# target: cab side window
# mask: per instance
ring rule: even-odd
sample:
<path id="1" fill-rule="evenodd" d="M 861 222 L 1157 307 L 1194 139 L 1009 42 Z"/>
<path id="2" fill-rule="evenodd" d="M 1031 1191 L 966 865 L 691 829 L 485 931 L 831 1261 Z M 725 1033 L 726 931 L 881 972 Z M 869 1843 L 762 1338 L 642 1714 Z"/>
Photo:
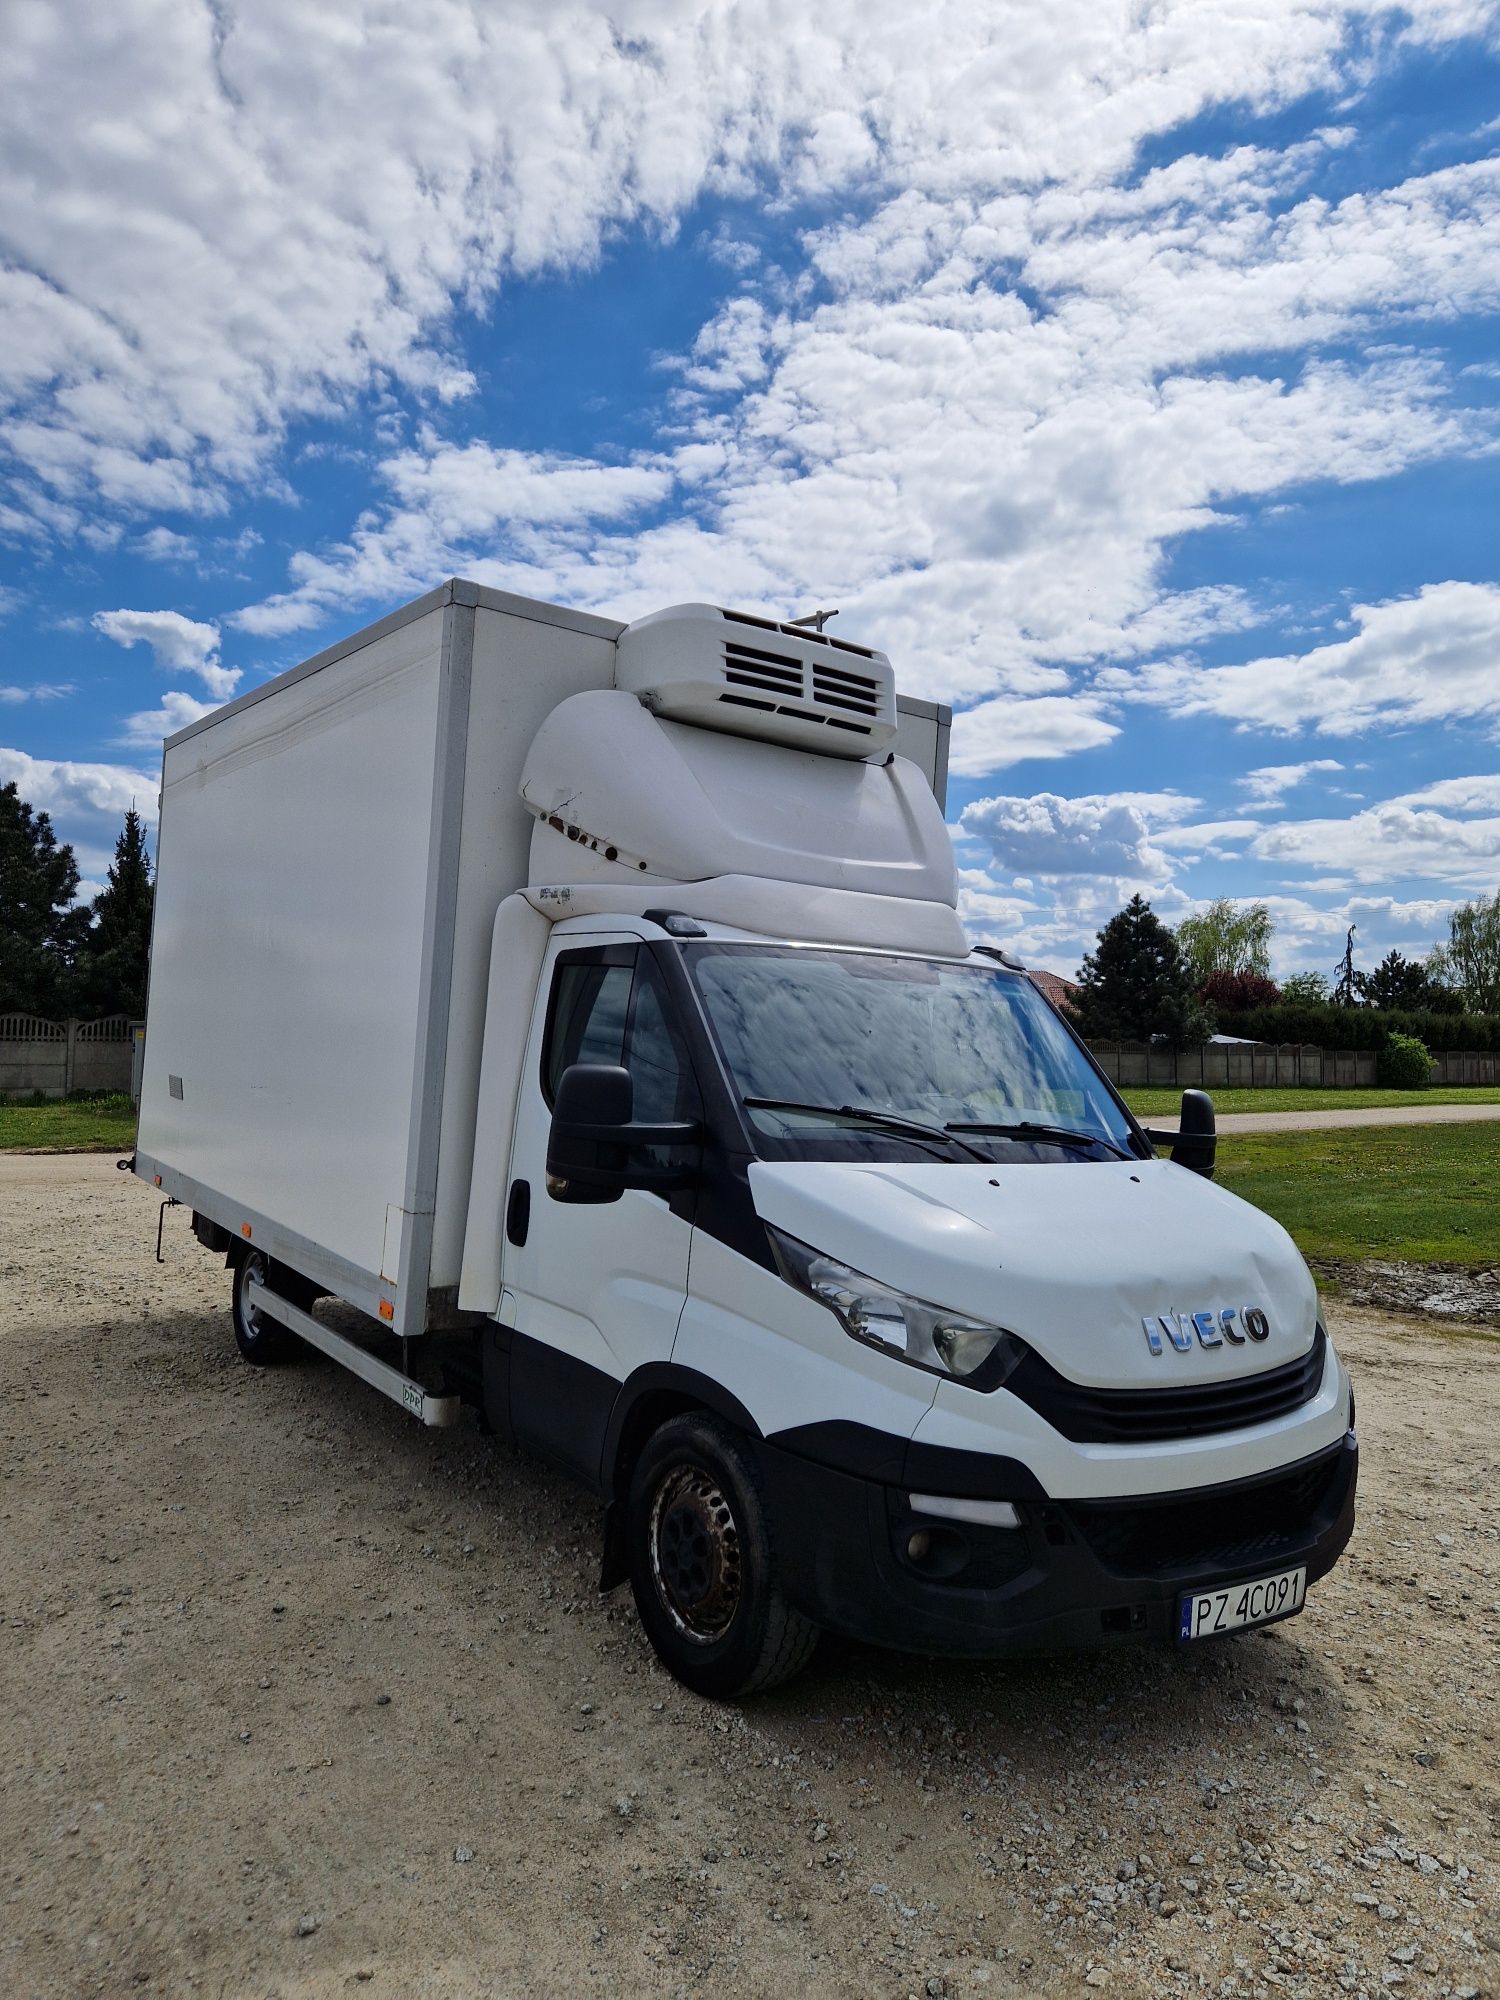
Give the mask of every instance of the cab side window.
<path id="1" fill-rule="evenodd" d="M 563 961 L 556 971 L 546 1046 L 544 1093 L 549 1105 L 554 1100 L 558 1083 L 564 1071 L 575 1063 L 621 1064 L 624 1060 L 626 1027 L 634 969 L 633 962 L 607 963 L 584 958 Z"/>
<path id="2" fill-rule="evenodd" d="M 685 1050 L 672 1029 L 667 996 L 648 957 L 629 947 L 614 946 L 565 956 L 556 968 L 545 1044 L 543 1090 L 550 1106 L 563 1072 L 574 1063 L 623 1064 L 633 1076 L 633 1117 L 640 1122 L 665 1122 L 697 1112 L 684 1108 L 686 1098 L 697 1104 Z"/>

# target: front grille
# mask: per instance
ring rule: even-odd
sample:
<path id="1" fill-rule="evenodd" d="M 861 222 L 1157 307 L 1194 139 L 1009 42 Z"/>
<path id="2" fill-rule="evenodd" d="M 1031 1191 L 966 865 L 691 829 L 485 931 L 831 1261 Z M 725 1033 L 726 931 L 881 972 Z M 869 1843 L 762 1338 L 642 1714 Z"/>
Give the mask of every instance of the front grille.
<path id="1" fill-rule="evenodd" d="M 1342 1444 L 1329 1452 L 1261 1480 L 1246 1481 L 1177 1498 L 1057 1503 L 1102 1566 L 1122 1576 L 1153 1576 L 1261 1564 L 1273 1571 L 1278 1559 L 1304 1547 L 1332 1524 L 1345 1499 L 1351 1461 Z"/>
<path id="2" fill-rule="evenodd" d="M 1033 1349 L 1004 1384 L 1062 1435 L 1075 1442 L 1132 1444 L 1211 1436 L 1275 1420 L 1304 1405 L 1319 1391 L 1325 1367 L 1326 1337 L 1320 1324 L 1308 1354 L 1279 1368 L 1234 1378 L 1140 1390 L 1098 1388 L 1075 1383 L 1055 1370 Z"/>

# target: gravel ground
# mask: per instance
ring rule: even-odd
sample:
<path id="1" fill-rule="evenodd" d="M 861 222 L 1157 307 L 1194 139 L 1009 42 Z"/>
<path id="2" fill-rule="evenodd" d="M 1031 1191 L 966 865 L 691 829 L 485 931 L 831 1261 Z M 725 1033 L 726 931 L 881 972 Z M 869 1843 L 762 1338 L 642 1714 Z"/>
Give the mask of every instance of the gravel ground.
<path id="1" fill-rule="evenodd" d="M 946 1666 L 827 1643 L 804 1680 L 742 1710 L 700 1704 L 655 1668 L 625 1593 L 598 1598 L 596 1511 L 558 1476 L 465 1430 L 433 1434 L 322 1361 L 255 1374 L 233 1352 L 223 1272 L 170 1214 L 164 1266 L 153 1263 L 154 1200 L 105 1161 L 0 1161 L 0 1613 L 3 1617 L 0 1994 L 453 1996 L 576 1992 L 885 1995 L 1143 1994 L 1490 1994 L 1499 1979 L 1497 1673 L 1500 1633 L 1500 1357 L 1493 1339 L 1335 1304 L 1334 1330 L 1356 1371 L 1365 1456 L 1360 1524 L 1349 1555 L 1296 1621 L 1192 1654 L 1140 1653 L 1002 1667 Z"/>

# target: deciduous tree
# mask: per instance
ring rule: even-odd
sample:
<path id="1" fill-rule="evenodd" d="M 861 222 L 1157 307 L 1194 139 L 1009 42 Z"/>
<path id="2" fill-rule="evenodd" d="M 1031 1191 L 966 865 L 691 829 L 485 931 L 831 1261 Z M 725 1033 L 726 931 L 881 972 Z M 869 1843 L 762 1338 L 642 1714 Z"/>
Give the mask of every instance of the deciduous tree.
<path id="1" fill-rule="evenodd" d="M 1183 920 L 1176 929 L 1177 942 L 1194 986 L 1201 989 L 1215 973 L 1269 975 L 1270 946 L 1275 926 L 1265 903 L 1238 904 L 1228 898 L 1217 898 L 1203 910 Z"/>
<path id="2" fill-rule="evenodd" d="M 1465 1009 L 1471 1013 L 1500 1014 L 1500 888 L 1493 896 L 1457 906 L 1451 914 L 1449 944 L 1437 948 L 1429 958 L 1428 969 L 1432 976 L 1461 995 Z"/>
<path id="3" fill-rule="evenodd" d="M 1320 1005 L 1328 1002 L 1330 991 L 1328 979 L 1323 973 L 1313 970 L 1303 970 L 1289 975 L 1280 982 L 1282 1004 L 1299 1006 Z"/>
<path id="4" fill-rule="evenodd" d="M 1199 989 L 1199 997 L 1214 1008 L 1216 1014 L 1242 1013 L 1249 1009 L 1273 1005 L 1281 998 L 1280 990 L 1270 978 L 1254 972 L 1221 972 L 1212 973 Z"/>

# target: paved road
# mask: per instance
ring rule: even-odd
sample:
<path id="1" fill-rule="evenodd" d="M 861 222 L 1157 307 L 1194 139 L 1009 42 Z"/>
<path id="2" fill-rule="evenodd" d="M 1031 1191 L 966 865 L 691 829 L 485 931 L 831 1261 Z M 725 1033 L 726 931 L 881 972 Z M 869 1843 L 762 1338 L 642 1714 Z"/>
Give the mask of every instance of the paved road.
<path id="1" fill-rule="evenodd" d="M 1500 1120 L 1500 1104 L 1432 1103 L 1390 1107 L 1235 1113 L 1220 1114 L 1216 1121 L 1219 1134 L 1292 1132 L 1344 1128 L 1461 1123 Z M 1143 1120 L 1158 1129 L 1175 1130 L 1179 1121 L 1174 1115 Z"/>

